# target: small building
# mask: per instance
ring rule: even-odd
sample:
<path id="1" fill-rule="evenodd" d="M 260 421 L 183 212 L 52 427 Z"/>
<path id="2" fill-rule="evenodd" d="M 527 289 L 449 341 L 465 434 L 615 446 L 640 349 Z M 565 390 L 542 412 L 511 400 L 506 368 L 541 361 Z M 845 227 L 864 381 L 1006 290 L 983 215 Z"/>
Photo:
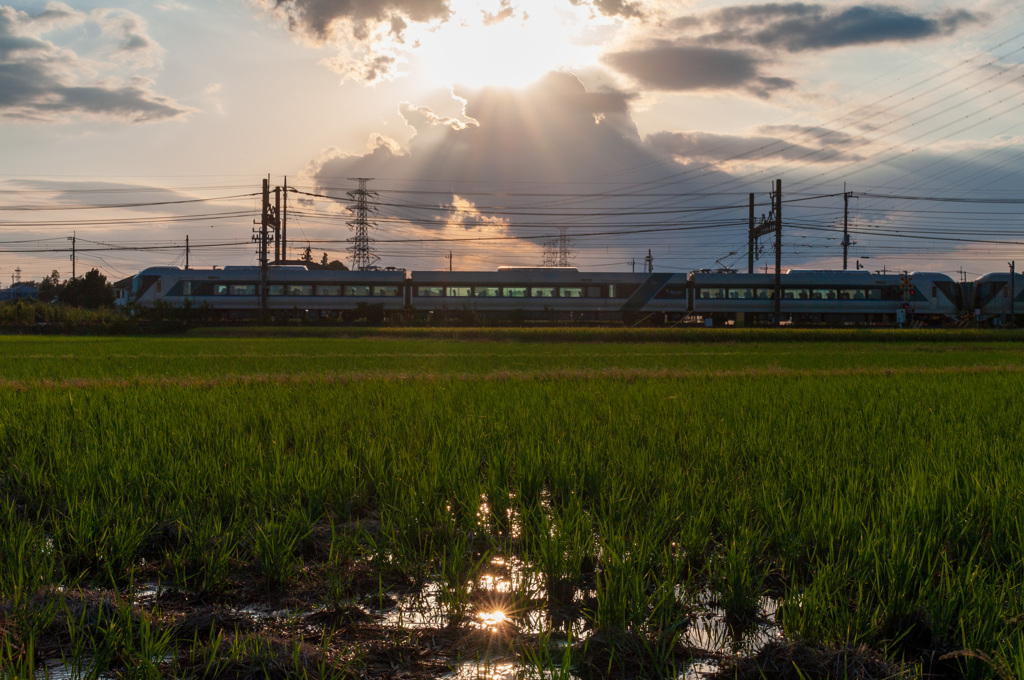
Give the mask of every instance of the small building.
<path id="1" fill-rule="evenodd" d="M 13 283 L 9 288 L 0 290 L 0 303 L 24 299 L 39 299 L 39 290 L 34 284 L 26 282 Z"/>
<path id="2" fill-rule="evenodd" d="M 112 285 L 115 295 L 115 307 L 121 308 L 127 306 L 128 300 L 134 279 L 134 275 L 120 280 L 116 282 Z"/>

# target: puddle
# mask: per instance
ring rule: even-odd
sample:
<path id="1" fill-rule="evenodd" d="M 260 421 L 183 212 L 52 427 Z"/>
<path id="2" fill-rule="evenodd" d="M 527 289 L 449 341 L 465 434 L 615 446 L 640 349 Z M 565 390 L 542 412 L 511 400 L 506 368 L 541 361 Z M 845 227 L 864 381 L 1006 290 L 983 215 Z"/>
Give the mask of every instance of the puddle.
<path id="1" fill-rule="evenodd" d="M 762 598 L 760 602 L 761 616 L 746 628 L 735 628 L 726 621 L 724 611 L 711 603 L 711 596 L 706 591 L 702 598 L 703 610 L 681 636 L 681 641 L 688 646 L 701 648 L 713 652 L 730 655 L 754 656 L 770 642 L 783 640 L 782 629 L 775 623 L 779 602 L 772 598 Z"/>
<path id="2" fill-rule="evenodd" d="M 158 598 L 165 594 L 169 590 L 158 583 L 153 582 L 137 585 L 132 593 L 133 601 L 134 604 L 143 608 L 150 608 L 154 606 Z"/>
<path id="3" fill-rule="evenodd" d="M 485 659 L 476 661 L 462 663 L 455 672 L 439 676 L 446 680 L 515 680 L 531 676 L 525 673 L 522 667 L 507 659 Z"/>
<path id="4" fill-rule="evenodd" d="M 266 605 L 261 605 L 257 604 L 238 608 L 233 608 L 229 610 L 232 614 L 249 619 L 255 622 L 278 620 L 296 620 L 305 616 L 310 616 L 313 612 L 306 612 L 297 610 L 281 609 L 275 609 Z"/>

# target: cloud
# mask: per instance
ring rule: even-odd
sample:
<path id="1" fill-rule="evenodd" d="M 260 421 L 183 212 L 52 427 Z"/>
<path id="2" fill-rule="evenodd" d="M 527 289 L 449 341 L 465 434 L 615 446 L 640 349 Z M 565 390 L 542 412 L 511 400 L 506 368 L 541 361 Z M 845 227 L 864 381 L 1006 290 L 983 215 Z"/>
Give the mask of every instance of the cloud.
<path id="1" fill-rule="evenodd" d="M 908 42 L 949 35 L 965 24 L 980 21 L 983 17 L 965 10 L 953 10 L 933 16 L 908 12 L 896 6 L 878 5 L 856 5 L 840 7 L 800 3 L 772 3 L 725 7 L 700 16 L 686 16 L 675 19 L 674 28 L 699 33 L 698 38 L 701 44 L 756 46 L 771 50 L 781 49 L 790 52 L 831 49 L 861 45 Z"/>
<path id="2" fill-rule="evenodd" d="M 673 156 L 717 163 L 775 161 L 797 161 L 803 164 L 842 162 L 861 160 L 859 156 L 843 151 L 841 147 L 852 143 L 853 139 L 843 133 L 823 129 L 816 135 L 811 129 L 794 126 L 774 126 L 768 129 L 791 134 L 790 138 L 756 135 L 747 136 L 718 134 L 705 132 L 659 132 L 647 136 L 646 143 L 653 148 Z M 803 136 L 811 145 L 798 144 L 794 139 Z"/>
<path id="3" fill-rule="evenodd" d="M 574 5 L 584 5 L 593 7 L 595 10 L 607 16 L 617 16 L 625 18 L 638 18 L 644 16 L 640 3 L 623 0 L 569 0 Z"/>
<path id="4" fill-rule="evenodd" d="M 630 114 L 631 94 L 611 90 L 590 92 L 571 74 L 553 73 L 525 89 L 490 88 L 455 91 L 465 104 L 459 119 L 441 117 L 427 108 L 405 103 L 399 111 L 415 132 L 406 149 L 399 151 L 393 143 L 382 142 L 366 153 L 349 155 L 334 152 L 312 163 L 307 173 L 320 189 L 343 186 L 350 177 L 388 178 L 374 181 L 373 187 L 387 197 L 387 186 L 439 188 L 439 195 L 417 200 L 435 207 L 400 214 L 415 226 L 417 238 L 494 236 L 496 231 L 526 240 L 484 244 L 492 253 L 486 267 L 504 263 L 541 264 L 545 242 L 561 225 L 620 233 L 599 240 L 582 238 L 577 241 L 580 252 L 594 247 L 598 263 L 608 260 L 607 248 L 631 248 L 637 238 L 624 233 L 636 223 L 672 221 L 661 212 L 652 217 L 642 212 L 651 209 L 649 198 L 629 195 L 643 190 L 623 187 L 668 186 L 680 191 L 680 204 L 702 199 L 688 198 L 675 177 L 690 169 L 700 174 L 703 181 L 725 181 L 729 177 L 700 161 L 679 162 L 642 141 Z M 583 199 L 539 198 L 544 193 L 587 196 Z M 611 183 L 617 189 L 607 197 L 601 197 Z M 644 236 L 644 252 L 653 242 Z M 399 193 L 398 203 L 409 200 Z M 505 254 L 493 255 L 495 247 Z"/>
<path id="5" fill-rule="evenodd" d="M 632 77 L 645 88 L 666 91 L 686 91 L 743 89 L 765 98 L 773 91 L 794 87 L 794 83 L 787 79 L 763 76 L 760 72 L 761 64 L 757 56 L 744 51 L 670 43 L 662 41 L 635 49 L 611 53 L 604 60 L 615 69 Z"/>
<path id="6" fill-rule="evenodd" d="M 0 5 L 0 119 L 42 122 L 63 122 L 76 117 L 94 117 L 139 123 L 170 119 L 185 115 L 189 110 L 170 99 L 153 93 L 153 81 L 137 71 L 159 65 L 163 50 L 145 33 L 145 25 L 139 17 L 126 11 L 100 10 L 90 15 L 75 11 L 61 3 L 52 3 L 41 13 L 35 16 Z M 44 40 L 43 36 L 51 31 L 85 25 L 91 22 L 98 26 L 102 35 L 115 43 L 111 46 L 99 46 L 97 57 L 89 58 Z"/>
<path id="7" fill-rule="evenodd" d="M 359 40 L 365 40 L 370 36 L 372 24 L 386 23 L 400 34 L 406 25 L 404 21 L 425 22 L 436 20 L 446 20 L 450 14 L 448 0 L 260 0 L 260 5 L 287 19 L 290 30 L 318 43 L 326 43 L 346 32 Z"/>

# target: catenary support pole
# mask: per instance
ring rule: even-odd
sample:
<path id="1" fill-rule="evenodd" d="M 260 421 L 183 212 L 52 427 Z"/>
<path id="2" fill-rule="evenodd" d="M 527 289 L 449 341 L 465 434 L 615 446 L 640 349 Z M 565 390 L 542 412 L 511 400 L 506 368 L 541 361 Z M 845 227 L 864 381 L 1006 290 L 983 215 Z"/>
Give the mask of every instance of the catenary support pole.
<path id="1" fill-rule="evenodd" d="M 782 295 L 781 276 L 782 230 L 782 179 L 777 179 L 774 193 L 775 231 L 775 323 L 778 327 L 781 323 L 781 299 Z"/>
<path id="2" fill-rule="evenodd" d="M 750 192 L 749 199 L 749 216 L 748 239 L 748 274 L 754 274 L 754 256 L 755 240 L 754 236 L 755 222 L 755 194 Z"/>

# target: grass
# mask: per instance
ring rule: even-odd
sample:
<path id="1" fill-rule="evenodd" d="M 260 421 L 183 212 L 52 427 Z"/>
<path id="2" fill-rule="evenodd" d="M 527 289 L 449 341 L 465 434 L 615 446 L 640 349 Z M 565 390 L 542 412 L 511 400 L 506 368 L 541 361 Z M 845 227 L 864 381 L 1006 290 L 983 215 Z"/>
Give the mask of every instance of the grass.
<path id="1" fill-rule="evenodd" d="M 14 676 L 60 655 L 97 659 L 113 669 L 153 665 L 134 677 L 170 676 L 185 666 L 198 677 L 241 677 L 255 667 L 294 677 L 343 677 L 397 667 L 426 676 L 437 671 L 432 657 L 464 658 L 482 633 L 472 626 L 481 603 L 500 603 L 516 623 L 501 647 L 534 673 L 587 676 L 670 675 L 694 656 L 723 662 L 722 672 L 751 673 L 806 663 L 808 673 L 836 659 L 870 659 L 869 667 L 921 673 L 1022 678 L 1024 621 L 1024 436 L 1019 386 L 1024 358 L 1014 335 L 970 333 L 867 336 L 826 331 L 820 344 L 801 334 L 713 336 L 665 333 L 653 343 L 602 331 L 583 344 L 531 331 L 464 337 L 394 333 L 346 338 L 2 338 L 0 378 L 18 389 L 0 391 L 0 624 L 6 632 L 0 663 Z M 701 612 L 718 606 L 738 635 L 763 624 L 766 597 L 778 602 L 777 624 L 788 645 L 734 662 L 681 645 L 681 635 Z M 429 632 L 392 629 L 366 615 L 428 590 L 447 625 Z M 318 617 L 315 625 L 287 618 L 257 628 L 242 620 L 183 636 L 181 627 L 258 603 L 298 607 Z M 159 582 L 169 593 L 148 606 L 123 597 L 138 582 Z M 120 593 L 115 609 L 76 609 L 74 593 Z M 499 564 L 518 564 L 506 591 L 492 589 Z M 577 634 L 561 648 L 551 646 L 559 627 Z"/>

